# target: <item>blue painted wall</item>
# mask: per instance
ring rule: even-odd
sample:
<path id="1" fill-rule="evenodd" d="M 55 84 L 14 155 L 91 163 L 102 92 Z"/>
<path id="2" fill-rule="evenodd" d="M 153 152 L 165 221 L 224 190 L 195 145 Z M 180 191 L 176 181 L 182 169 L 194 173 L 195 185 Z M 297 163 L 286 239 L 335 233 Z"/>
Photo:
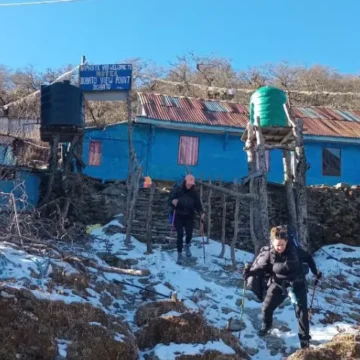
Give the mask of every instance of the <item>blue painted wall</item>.
<path id="1" fill-rule="evenodd" d="M 188 167 L 196 177 L 210 178 L 216 180 L 220 178 L 224 181 L 238 180 L 247 175 L 247 161 L 246 154 L 243 150 L 244 144 L 240 139 L 240 135 L 226 137 L 224 134 L 214 134 L 181 130 L 173 130 L 152 127 L 144 124 L 135 124 L 133 134 L 135 150 L 144 170 L 144 174 L 159 180 L 176 180 L 186 173 L 184 166 L 177 163 L 178 157 L 179 137 L 182 135 L 199 137 L 199 156 L 197 166 Z M 311 167 L 307 174 L 307 181 L 308 185 L 323 184 L 333 185 L 341 182 L 346 182 L 352 184 L 360 184 L 360 171 L 355 171 L 360 154 L 360 145 L 337 144 L 311 141 L 306 143 L 306 155 Z M 97 130 L 87 129 L 84 141 L 83 161 L 88 164 L 89 146 L 90 140 L 100 140 L 102 144 L 102 157 L 100 166 L 87 166 L 84 171 L 87 175 L 104 180 L 110 180 L 125 179 L 127 174 L 128 162 L 127 124 L 120 124 L 107 127 L 105 130 Z M 340 177 L 323 177 L 322 172 L 322 147 L 340 147 L 342 151 L 342 168 Z M 280 150 L 275 150 L 270 152 L 270 169 L 268 175 L 268 181 L 279 183 L 283 182 L 283 173 L 282 154 Z"/>
<path id="2" fill-rule="evenodd" d="M 0 180 L 0 191 L 7 194 L 13 192 L 16 202 L 18 210 L 24 210 L 30 207 L 36 207 L 39 201 L 40 183 L 40 176 L 37 174 L 28 172 L 28 171 L 19 170 L 16 174 L 15 179 L 11 180 Z M 0 194 L 0 209 L 5 208 L 9 203 L 9 196 Z M 20 201 L 26 198 L 26 202 Z"/>
<path id="3" fill-rule="evenodd" d="M 16 165 L 16 159 L 13 153 L 13 150 L 11 146 L 4 145 L 0 145 L 0 164 L 3 165 Z"/>

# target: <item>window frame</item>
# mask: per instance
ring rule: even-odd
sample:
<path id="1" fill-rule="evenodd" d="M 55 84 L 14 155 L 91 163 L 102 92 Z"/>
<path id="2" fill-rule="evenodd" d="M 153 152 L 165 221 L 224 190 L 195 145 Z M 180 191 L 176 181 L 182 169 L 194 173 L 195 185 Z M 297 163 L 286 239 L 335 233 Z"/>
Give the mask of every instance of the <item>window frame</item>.
<path id="1" fill-rule="evenodd" d="M 177 163 L 178 165 L 187 166 L 197 166 L 199 162 L 199 157 L 200 141 L 200 137 L 198 136 L 180 135 L 179 134 L 178 149 Z M 196 163 L 194 164 L 188 164 L 180 162 L 181 140 L 183 138 L 193 138 L 197 139 L 197 150 Z"/>
<path id="2" fill-rule="evenodd" d="M 322 164 L 321 162 L 322 167 L 321 168 L 322 172 L 322 176 L 337 177 L 341 177 L 342 171 L 342 149 L 337 147 L 323 147 L 322 150 Z M 324 154 L 325 150 L 335 150 L 339 151 L 339 170 L 338 174 L 334 175 L 334 174 L 325 173 L 324 164 L 325 166 L 324 158 Z M 335 154 L 334 156 L 336 156 Z"/>
<path id="3" fill-rule="evenodd" d="M 100 140 L 92 139 L 94 140 L 89 140 L 88 155 L 88 166 L 99 167 L 101 166 L 102 162 L 102 155 L 103 157 L 102 150 L 102 141 Z M 92 143 L 95 143 L 100 144 L 100 151 L 99 160 L 99 164 L 91 164 L 90 161 L 91 151 L 91 147 Z"/>

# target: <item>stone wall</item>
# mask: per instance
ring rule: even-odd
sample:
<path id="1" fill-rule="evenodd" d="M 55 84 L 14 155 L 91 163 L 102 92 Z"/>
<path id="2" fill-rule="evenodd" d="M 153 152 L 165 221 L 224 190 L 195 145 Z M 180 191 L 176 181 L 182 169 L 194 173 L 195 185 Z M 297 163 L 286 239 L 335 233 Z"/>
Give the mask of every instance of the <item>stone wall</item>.
<path id="1" fill-rule="evenodd" d="M 360 188 L 343 186 L 338 188 L 322 187 L 308 187 L 308 208 L 310 235 L 313 248 L 316 249 L 325 244 L 331 244 L 340 242 L 352 245 L 360 245 Z M 94 182 L 89 183 L 82 195 L 84 206 L 73 214 L 78 220 L 82 219 L 88 223 L 107 223 L 114 215 L 125 212 L 126 200 L 126 187 L 121 182 L 106 184 Z M 170 225 L 168 215 L 168 207 L 167 203 L 169 194 L 166 188 L 166 184 L 159 184 L 154 197 L 152 231 L 153 243 L 166 243 L 170 233 Z M 287 208 L 285 190 L 284 186 L 269 185 L 268 189 L 269 199 L 270 226 L 287 223 Z M 140 189 L 133 229 L 133 235 L 140 240 L 145 241 L 145 227 L 150 189 Z M 239 232 L 237 242 L 238 247 L 249 250 L 253 250 L 249 229 L 249 204 L 248 200 L 242 200 L 240 210 Z M 221 234 L 222 206 L 222 196 L 219 192 L 213 191 L 212 200 L 212 219 L 211 238 L 220 240 Z M 227 196 L 226 242 L 230 243 L 233 236 L 235 200 Z M 208 191 L 205 186 L 202 200 L 206 211 L 207 209 Z M 197 219 L 195 228 L 198 235 L 199 223 Z M 242 186 L 238 191 L 247 192 Z"/>

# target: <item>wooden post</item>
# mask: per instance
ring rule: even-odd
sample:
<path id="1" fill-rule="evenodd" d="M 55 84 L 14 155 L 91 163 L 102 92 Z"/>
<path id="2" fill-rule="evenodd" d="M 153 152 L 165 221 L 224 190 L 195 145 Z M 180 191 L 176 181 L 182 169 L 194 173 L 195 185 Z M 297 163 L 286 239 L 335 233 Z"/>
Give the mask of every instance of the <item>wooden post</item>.
<path id="1" fill-rule="evenodd" d="M 49 200 L 53 186 L 58 165 L 58 149 L 60 137 L 60 134 L 55 134 L 52 139 L 50 143 L 50 147 L 49 168 L 49 176 L 46 193 L 42 201 L 42 204 L 44 204 Z"/>
<path id="2" fill-rule="evenodd" d="M 294 131 L 296 146 L 296 153 L 297 161 L 295 173 L 296 179 L 296 192 L 298 212 L 298 238 L 300 243 L 305 249 L 309 249 L 309 234 L 307 218 L 307 207 L 306 184 L 306 175 L 307 167 L 306 160 L 303 137 L 303 122 L 300 118 L 295 121 L 296 127 L 295 126 Z"/>
<path id="3" fill-rule="evenodd" d="M 151 254 L 153 253 L 152 248 L 152 234 L 151 230 L 152 218 L 152 210 L 153 202 L 156 186 L 157 185 L 153 182 L 151 185 L 150 192 L 148 207 L 146 222 L 146 228 L 147 246 L 147 250 L 146 254 Z"/>
<path id="4" fill-rule="evenodd" d="M 283 156 L 284 176 L 286 192 L 287 201 L 287 205 L 289 217 L 289 224 L 295 231 L 297 235 L 298 233 L 297 215 L 295 197 L 293 183 L 294 177 L 292 173 L 291 161 L 290 152 L 283 149 Z"/>
<path id="5" fill-rule="evenodd" d="M 207 221 L 207 238 L 206 243 L 209 243 L 209 241 L 211 234 L 211 213 L 212 209 L 211 204 L 212 194 L 212 190 L 210 186 L 208 196 L 208 204 Z M 212 184 L 211 179 L 210 177 L 209 179 L 209 185 L 211 185 Z"/>
<path id="6" fill-rule="evenodd" d="M 227 208 L 226 195 L 223 191 L 222 193 L 222 219 L 221 238 L 221 246 L 222 244 L 221 252 L 219 256 L 219 258 L 223 258 L 225 254 L 225 250 L 226 232 L 226 220 Z"/>
<path id="7" fill-rule="evenodd" d="M 240 201 L 239 197 L 236 197 L 235 203 L 234 222 L 234 235 L 231 244 L 231 257 L 233 269 L 235 272 L 236 268 L 236 264 L 235 247 L 237 241 L 239 226 L 239 215 Z M 236 180 L 234 182 L 234 192 L 235 190 L 236 192 L 237 188 Z"/>
<path id="8" fill-rule="evenodd" d="M 131 178 L 134 173 L 134 165 L 135 157 L 136 157 L 133 145 L 133 129 L 132 118 L 131 97 L 131 92 L 128 92 L 127 97 L 126 105 L 127 109 L 128 121 L 128 137 L 129 155 L 128 174 L 126 184 L 128 185 L 132 183 Z"/>
<path id="9" fill-rule="evenodd" d="M 255 123 L 256 128 L 255 131 L 256 133 L 258 169 L 262 175 L 255 179 L 256 180 L 258 187 L 259 205 L 258 210 L 258 215 L 260 218 L 260 224 L 261 228 L 258 234 L 258 239 L 259 243 L 257 244 L 256 249 L 267 243 L 269 239 L 269 222 L 268 207 L 267 184 L 267 171 L 265 149 L 264 145 L 265 145 L 260 125 L 260 118 L 256 116 Z"/>
<path id="10" fill-rule="evenodd" d="M 254 130 L 253 126 L 250 122 L 247 127 L 247 131 L 248 137 L 246 141 L 245 148 L 247 153 L 248 165 L 248 169 L 250 178 L 249 187 L 249 194 L 256 195 L 255 179 L 251 175 L 257 171 L 257 164 L 253 141 L 254 135 Z M 256 218 L 255 213 L 256 208 L 258 208 L 258 204 L 251 201 L 249 208 L 250 212 L 249 217 L 249 221 L 251 238 L 255 248 L 255 255 L 259 252 L 262 245 L 258 240 L 255 229 L 255 222 Z"/>
<path id="11" fill-rule="evenodd" d="M 202 176 L 200 176 L 200 201 L 202 205 L 203 206 L 204 206 L 203 203 L 203 193 L 204 191 L 202 181 Z M 203 225 L 201 221 L 200 220 L 199 231 L 200 237 L 202 234 L 202 227 Z"/>
<path id="12" fill-rule="evenodd" d="M 137 199 L 139 191 L 139 185 L 142 173 L 142 169 L 140 166 L 132 178 L 132 182 L 131 186 L 133 189 L 133 194 L 129 211 L 128 212 L 127 224 L 126 228 L 126 232 L 125 245 L 127 246 L 130 244 L 131 236 L 132 223 L 134 218 Z"/>

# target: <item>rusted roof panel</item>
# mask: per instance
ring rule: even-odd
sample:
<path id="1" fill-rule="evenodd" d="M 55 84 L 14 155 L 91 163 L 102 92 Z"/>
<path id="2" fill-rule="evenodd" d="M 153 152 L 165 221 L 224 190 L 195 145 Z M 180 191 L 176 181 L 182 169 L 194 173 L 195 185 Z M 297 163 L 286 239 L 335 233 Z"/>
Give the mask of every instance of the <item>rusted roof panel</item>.
<path id="1" fill-rule="evenodd" d="M 149 93 L 139 93 L 140 109 L 138 116 L 164 121 L 202 125 L 241 128 L 245 128 L 249 120 L 249 112 L 247 106 L 230 102 L 208 100 L 186 97 L 172 97 Z M 305 134 L 319 136 L 341 137 L 352 138 L 360 138 L 360 111 L 352 111 L 321 107 L 293 107 L 292 110 L 293 117 L 303 119 L 304 123 Z"/>

